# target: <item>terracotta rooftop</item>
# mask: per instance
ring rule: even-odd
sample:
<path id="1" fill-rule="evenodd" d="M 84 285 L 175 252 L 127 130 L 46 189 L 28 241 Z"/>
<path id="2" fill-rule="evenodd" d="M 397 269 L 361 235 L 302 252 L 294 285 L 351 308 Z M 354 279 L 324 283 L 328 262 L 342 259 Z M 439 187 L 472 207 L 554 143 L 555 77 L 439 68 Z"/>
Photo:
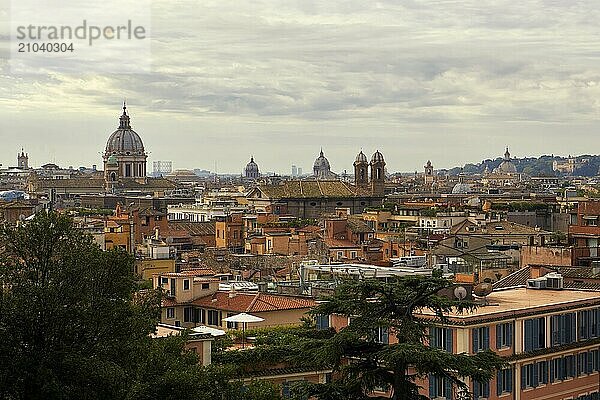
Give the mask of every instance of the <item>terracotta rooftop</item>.
<path id="1" fill-rule="evenodd" d="M 504 236 L 509 235 L 531 235 L 550 234 L 550 232 L 514 222 L 504 221 L 490 222 L 483 226 L 479 226 L 468 220 L 466 220 L 453 226 L 450 232 L 451 234 L 478 235 Z M 471 229 L 467 229 L 468 226 Z"/>
<path id="2" fill-rule="evenodd" d="M 259 185 L 256 190 L 258 190 L 267 198 L 273 199 L 282 198 L 319 198 L 323 197 L 344 198 L 363 197 L 372 195 L 367 191 L 363 190 L 354 186 L 341 181 L 296 180 L 291 181 L 286 181 L 281 184 L 273 185 Z"/>
<path id="3" fill-rule="evenodd" d="M 213 295 L 202 297 L 192 302 L 194 305 L 208 308 L 239 312 L 246 312 L 251 313 L 286 310 L 310 308 L 315 306 L 316 302 L 310 298 L 287 296 L 263 293 L 262 292 L 254 293 L 237 293 L 234 297 L 230 297 L 230 292 L 218 292 Z"/>
<path id="4" fill-rule="evenodd" d="M 324 243 L 330 248 L 360 248 L 360 245 L 358 245 L 354 243 L 349 240 L 345 240 L 329 238 L 325 238 L 324 240 L 323 238 Z"/>
<path id="5" fill-rule="evenodd" d="M 169 222 L 168 225 L 170 230 L 176 230 L 188 232 L 191 235 L 211 235 L 211 236 L 215 234 L 215 225 L 214 221 L 202 222 L 187 222 Z"/>

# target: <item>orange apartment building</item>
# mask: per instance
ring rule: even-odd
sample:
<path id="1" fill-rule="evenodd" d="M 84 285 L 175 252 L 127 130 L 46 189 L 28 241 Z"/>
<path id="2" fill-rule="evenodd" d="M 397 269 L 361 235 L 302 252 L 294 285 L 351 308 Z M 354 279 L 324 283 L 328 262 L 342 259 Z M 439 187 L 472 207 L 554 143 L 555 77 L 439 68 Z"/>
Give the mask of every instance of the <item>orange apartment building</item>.
<path id="1" fill-rule="evenodd" d="M 379 241 L 375 239 L 375 231 L 369 227 L 367 223 L 360 218 L 352 216 L 342 216 L 324 220 L 324 236 L 322 241 L 324 249 L 330 261 L 357 261 L 376 262 L 382 260 L 382 250 L 383 242 Z"/>
<path id="2" fill-rule="evenodd" d="M 475 400 L 531 400 L 535 399 L 552 400 L 596 400 L 600 391 L 600 356 L 600 292 L 569 290 L 535 289 L 521 287 L 492 292 L 487 298 L 488 305 L 480 307 L 472 313 L 450 315 L 449 324 L 433 329 L 430 333 L 430 344 L 457 354 L 463 353 L 472 354 L 488 349 L 494 350 L 508 361 L 508 366 L 495 374 L 494 378 L 487 382 L 466 381 Z M 430 375 L 427 379 L 416 382 L 422 387 L 421 394 L 433 399 L 457 399 L 458 394 L 447 378 Z M 330 316 L 325 324 L 340 330 L 348 325 L 348 317 Z M 395 337 L 386 332 L 380 332 L 381 343 L 394 343 Z M 430 318 L 430 314 L 424 314 L 423 318 Z"/>
<path id="3" fill-rule="evenodd" d="M 223 321 L 224 318 L 244 312 L 263 318 L 262 322 L 248 324 L 247 328 L 287 325 L 297 325 L 301 323 L 301 319 L 316 303 L 312 298 L 297 296 L 290 296 L 258 292 L 233 292 L 219 291 L 219 279 L 214 277 L 199 276 L 203 270 L 188 270 L 178 273 L 154 274 L 153 279 L 153 288 L 162 287 L 166 294 L 162 304 L 161 317 L 161 322 L 174 326 L 191 328 L 201 325 L 227 330 L 241 328 L 236 324 Z"/>
<path id="4" fill-rule="evenodd" d="M 215 217 L 215 244 L 217 248 L 225 248 L 236 253 L 244 252 L 244 238 L 243 234 L 244 222 L 242 213 L 233 213 L 225 217 Z"/>
<path id="5" fill-rule="evenodd" d="M 259 213 L 243 216 L 244 226 L 245 249 L 246 253 L 258 255 L 298 255 L 303 256 L 308 255 L 309 243 L 317 237 L 321 230 L 319 227 L 310 225 L 299 228 L 290 223 L 298 221 L 295 217 Z"/>
<path id="6" fill-rule="evenodd" d="M 600 201 L 596 200 L 587 200 L 578 203 L 576 223 L 568 226 L 568 236 L 569 242 L 573 247 L 572 251 L 573 265 L 590 265 L 591 262 L 600 260 L 599 250 L 600 246 Z"/>

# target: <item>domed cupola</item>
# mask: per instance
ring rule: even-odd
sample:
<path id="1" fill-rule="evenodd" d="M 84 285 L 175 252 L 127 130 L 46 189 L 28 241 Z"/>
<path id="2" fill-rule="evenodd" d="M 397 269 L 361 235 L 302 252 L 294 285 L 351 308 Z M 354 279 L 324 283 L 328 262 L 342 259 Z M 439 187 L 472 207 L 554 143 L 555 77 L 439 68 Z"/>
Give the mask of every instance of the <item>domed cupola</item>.
<path id="1" fill-rule="evenodd" d="M 108 184 L 114 182 L 119 182 L 123 179 L 146 180 L 146 167 L 147 155 L 141 138 L 131 127 L 130 118 L 127 112 L 127 108 L 125 102 L 123 104 L 123 111 L 119 119 L 119 126 L 108 138 L 103 156 L 104 162 L 105 180 Z"/>
<path id="2" fill-rule="evenodd" d="M 313 169 L 314 176 L 318 179 L 330 179 L 336 176 L 331 171 L 330 164 L 328 160 L 324 155 L 323 150 L 321 149 L 319 157 L 315 160 L 314 164 Z"/>
<path id="3" fill-rule="evenodd" d="M 494 171 L 494 173 L 501 174 L 507 174 L 509 175 L 518 173 L 515 164 L 512 162 L 510 153 L 508 147 L 506 147 L 506 151 L 505 151 L 503 160 L 500 164 Z"/>
<path id="4" fill-rule="evenodd" d="M 259 168 L 252 156 L 250 162 L 246 165 L 245 170 L 245 177 L 251 179 L 255 179 L 260 177 Z"/>
<path id="5" fill-rule="evenodd" d="M 124 103 L 123 108 L 123 112 L 119 119 L 119 128 L 111 134 L 107 142 L 105 153 L 107 157 L 111 154 L 122 155 L 145 155 L 144 145 L 140 137 L 131 127 L 130 122 L 130 118 L 126 110 L 126 106 Z"/>
<path id="6" fill-rule="evenodd" d="M 355 163 L 368 163 L 368 161 L 366 156 L 363 152 L 362 149 L 357 155 L 355 161 Z"/>
<path id="7" fill-rule="evenodd" d="M 372 156 L 371 161 L 371 163 L 381 163 L 385 162 L 382 153 L 377 150 Z"/>

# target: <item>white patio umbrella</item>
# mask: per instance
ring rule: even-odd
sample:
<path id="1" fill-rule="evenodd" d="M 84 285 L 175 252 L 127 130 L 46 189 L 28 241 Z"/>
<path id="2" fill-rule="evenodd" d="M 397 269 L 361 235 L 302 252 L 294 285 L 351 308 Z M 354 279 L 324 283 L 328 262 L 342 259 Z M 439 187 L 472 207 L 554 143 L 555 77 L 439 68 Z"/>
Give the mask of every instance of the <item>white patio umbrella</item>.
<path id="1" fill-rule="evenodd" d="M 241 313 L 230 317 L 224 318 L 223 321 L 230 322 L 235 322 L 242 323 L 243 330 L 242 339 L 242 348 L 245 348 L 245 333 L 246 323 L 252 323 L 264 321 L 263 318 L 252 315 L 245 313 Z"/>

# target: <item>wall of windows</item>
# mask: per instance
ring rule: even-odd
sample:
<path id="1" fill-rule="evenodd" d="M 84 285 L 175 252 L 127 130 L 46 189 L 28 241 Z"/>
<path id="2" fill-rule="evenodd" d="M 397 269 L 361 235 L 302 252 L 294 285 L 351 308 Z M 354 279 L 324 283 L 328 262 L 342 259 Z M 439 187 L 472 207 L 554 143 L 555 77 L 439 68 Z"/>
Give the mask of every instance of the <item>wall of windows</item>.
<path id="1" fill-rule="evenodd" d="M 575 358 L 573 355 L 569 355 L 560 358 L 556 358 L 551 360 L 550 365 L 550 382 L 552 383 L 575 377 L 576 375 L 576 369 Z"/>
<path id="2" fill-rule="evenodd" d="M 208 310 L 208 325 L 219 326 L 220 326 L 220 320 L 219 311 L 213 310 Z"/>

